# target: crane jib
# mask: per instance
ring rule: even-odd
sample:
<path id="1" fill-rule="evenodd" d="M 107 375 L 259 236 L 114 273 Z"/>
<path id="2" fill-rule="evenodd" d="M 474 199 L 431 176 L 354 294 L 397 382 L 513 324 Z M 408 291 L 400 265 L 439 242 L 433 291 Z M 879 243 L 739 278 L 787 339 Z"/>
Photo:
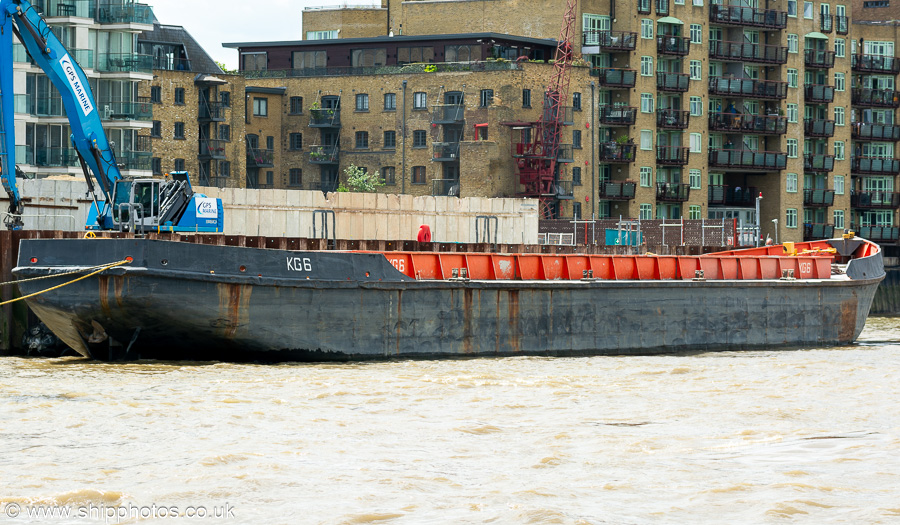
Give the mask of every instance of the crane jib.
<path id="1" fill-rule="evenodd" d="M 85 116 L 89 115 L 94 109 L 92 104 L 71 60 L 70 56 L 67 53 L 59 62 L 63 69 L 66 78 L 76 96 L 82 111 Z"/>

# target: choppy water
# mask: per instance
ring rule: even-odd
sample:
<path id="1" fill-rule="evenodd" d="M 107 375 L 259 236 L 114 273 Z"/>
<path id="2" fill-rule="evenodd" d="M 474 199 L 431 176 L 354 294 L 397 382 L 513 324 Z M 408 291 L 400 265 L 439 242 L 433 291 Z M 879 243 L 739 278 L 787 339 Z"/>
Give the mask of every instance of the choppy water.
<path id="1" fill-rule="evenodd" d="M 76 359 L 0 359 L 0 523 L 116 523 L 99 515 L 131 506 L 133 515 L 122 523 L 172 523 L 172 518 L 140 519 L 141 508 L 175 507 L 183 517 L 188 507 L 203 506 L 211 515 L 227 505 L 229 519 L 189 520 L 193 523 L 400 523 L 779 523 L 788 522 L 899 523 L 900 515 L 900 320 L 871 319 L 858 345 L 853 347 L 653 357 L 527 358 L 265 366 L 230 364 L 103 364 Z M 94 519 L 26 517 L 41 505 L 65 505 L 72 512 L 95 512 Z"/>

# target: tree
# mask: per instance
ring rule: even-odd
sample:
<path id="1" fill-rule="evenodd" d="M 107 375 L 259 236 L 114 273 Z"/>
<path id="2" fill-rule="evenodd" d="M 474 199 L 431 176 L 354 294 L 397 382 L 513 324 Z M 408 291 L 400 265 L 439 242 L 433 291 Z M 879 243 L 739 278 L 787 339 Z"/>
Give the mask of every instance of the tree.
<path id="1" fill-rule="evenodd" d="M 369 173 L 364 169 L 351 164 L 343 171 L 347 177 L 347 186 L 350 191 L 363 192 L 374 192 L 380 187 L 386 185 L 382 180 L 379 172 Z"/>
<path id="2" fill-rule="evenodd" d="M 216 61 L 216 64 L 224 73 L 229 74 L 237 74 L 239 70 L 232 70 L 228 69 L 226 65 L 222 62 Z"/>

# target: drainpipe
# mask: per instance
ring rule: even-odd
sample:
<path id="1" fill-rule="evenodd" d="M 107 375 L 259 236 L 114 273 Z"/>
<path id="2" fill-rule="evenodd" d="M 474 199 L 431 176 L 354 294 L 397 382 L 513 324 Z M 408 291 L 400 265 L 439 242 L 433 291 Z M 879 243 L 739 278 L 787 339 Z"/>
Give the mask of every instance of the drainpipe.
<path id="1" fill-rule="evenodd" d="M 595 164 L 596 158 L 595 147 L 596 143 L 595 138 L 596 116 L 596 110 L 595 93 L 596 85 L 594 81 L 591 81 L 591 129 L 590 139 L 591 143 L 591 185 L 592 189 L 591 200 L 591 209 L 592 221 L 595 217 L 595 202 L 598 195 L 596 185 L 597 181 L 596 176 L 596 168 Z"/>
<path id="2" fill-rule="evenodd" d="M 402 85 L 403 92 L 402 95 L 402 124 L 401 128 L 402 136 L 402 163 L 401 186 L 401 193 L 405 195 L 406 167 L 406 124 L 407 126 L 406 117 L 406 102 L 407 80 L 403 80 Z"/>
<path id="3" fill-rule="evenodd" d="M 616 0 L 610 0 L 610 16 L 611 26 L 616 20 Z"/>

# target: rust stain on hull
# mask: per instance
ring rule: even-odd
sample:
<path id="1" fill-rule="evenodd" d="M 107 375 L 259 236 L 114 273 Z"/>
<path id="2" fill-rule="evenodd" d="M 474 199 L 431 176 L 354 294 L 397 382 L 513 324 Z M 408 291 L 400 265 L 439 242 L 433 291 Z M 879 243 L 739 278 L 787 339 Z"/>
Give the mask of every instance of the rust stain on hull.
<path id="1" fill-rule="evenodd" d="M 111 317 L 112 315 L 109 303 L 109 284 L 110 276 L 100 275 L 98 278 L 98 294 L 102 311 L 106 317 Z"/>
<path id="2" fill-rule="evenodd" d="M 239 328 L 243 325 L 248 325 L 249 313 L 249 303 L 252 290 L 252 286 L 248 285 L 231 284 L 223 283 L 217 285 L 219 298 L 219 319 L 217 320 L 216 327 L 224 329 L 223 334 L 225 338 L 232 339 L 236 336 Z"/>
<path id="3" fill-rule="evenodd" d="M 519 290 L 510 290 L 507 292 L 508 306 L 508 320 L 509 342 L 510 350 L 516 353 L 520 352 L 519 329 Z"/>
<path id="4" fill-rule="evenodd" d="M 839 335 L 840 342 L 850 342 L 854 339 L 856 332 L 858 305 L 858 299 L 855 293 L 853 297 L 842 301 L 841 306 L 841 323 Z"/>

